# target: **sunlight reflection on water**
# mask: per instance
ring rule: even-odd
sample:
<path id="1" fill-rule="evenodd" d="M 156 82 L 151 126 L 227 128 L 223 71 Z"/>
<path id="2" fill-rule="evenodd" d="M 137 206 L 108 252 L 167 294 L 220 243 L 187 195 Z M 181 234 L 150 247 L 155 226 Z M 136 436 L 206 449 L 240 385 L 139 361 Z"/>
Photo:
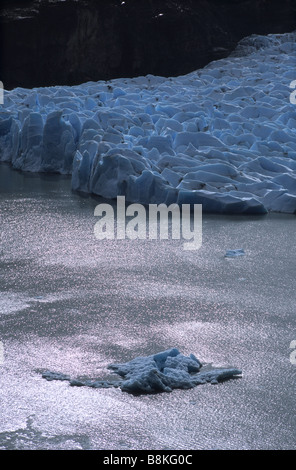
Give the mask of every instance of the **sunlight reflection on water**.
<path id="1" fill-rule="evenodd" d="M 1 381 L 0 448 L 78 448 L 129 449 L 268 448 L 295 448 L 295 368 L 289 363 L 289 345 L 295 336 L 295 217 L 275 214 L 262 217 L 234 217 L 203 215 L 203 247 L 194 253 L 182 250 L 183 241 L 100 241 L 95 239 L 93 231 L 95 220 L 93 212 L 98 200 L 72 195 L 68 177 L 23 175 L 2 164 L 0 168 L 1 242 L 0 271 L 0 337 L 5 349 L 5 362 L 0 368 Z M 67 373 L 74 377 L 107 377 L 110 373 L 106 368 L 109 363 L 129 360 L 138 355 L 148 355 L 170 347 L 177 347 L 186 354 L 193 352 L 202 361 L 223 365 L 230 364 L 243 369 L 243 379 L 214 386 L 204 385 L 192 390 L 154 396 L 133 397 L 116 390 L 97 390 L 72 388 L 64 383 L 48 383 L 41 378 L 40 371 L 46 369 Z M 235 259 L 225 259 L 226 249 L 244 248 L 246 256 Z"/>

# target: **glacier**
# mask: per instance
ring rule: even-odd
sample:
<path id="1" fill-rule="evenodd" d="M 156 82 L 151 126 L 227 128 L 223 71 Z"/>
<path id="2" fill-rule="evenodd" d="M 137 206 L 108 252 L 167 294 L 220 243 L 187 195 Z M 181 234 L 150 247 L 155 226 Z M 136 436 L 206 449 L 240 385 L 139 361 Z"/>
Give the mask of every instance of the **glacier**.
<path id="1" fill-rule="evenodd" d="M 246 214 L 264 214 L 270 211 L 289 213 L 296 213 L 296 107 L 289 99 L 292 92 L 290 85 L 296 77 L 296 32 L 263 36 L 251 36 L 240 41 L 236 49 L 228 58 L 212 62 L 204 68 L 183 76 L 166 78 L 152 75 L 86 83 L 75 86 L 55 86 L 30 89 L 18 88 L 4 92 L 4 104 L 0 106 L 0 160 L 11 164 L 17 170 L 33 172 L 54 172 L 72 175 L 72 190 L 114 199 L 119 195 L 125 196 L 128 202 L 178 204 L 203 204 L 203 212 Z"/>
<path id="2" fill-rule="evenodd" d="M 95 388 L 105 388 L 118 387 L 125 392 L 135 394 L 146 394 L 166 392 L 172 392 L 173 389 L 190 389 L 198 385 L 207 383 L 216 384 L 222 381 L 242 376 L 242 370 L 231 367 L 213 367 L 209 365 L 203 366 L 193 353 L 188 356 L 183 355 L 177 348 L 172 348 L 153 355 L 142 357 L 137 357 L 128 362 L 120 364 L 111 364 L 107 367 L 124 379 L 122 380 L 94 380 L 88 379 L 84 380 L 76 379 L 72 379 L 67 375 L 60 373 L 48 371 L 43 372 L 42 377 L 49 381 L 55 380 L 68 381 L 71 386 L 85 386 Z"/>

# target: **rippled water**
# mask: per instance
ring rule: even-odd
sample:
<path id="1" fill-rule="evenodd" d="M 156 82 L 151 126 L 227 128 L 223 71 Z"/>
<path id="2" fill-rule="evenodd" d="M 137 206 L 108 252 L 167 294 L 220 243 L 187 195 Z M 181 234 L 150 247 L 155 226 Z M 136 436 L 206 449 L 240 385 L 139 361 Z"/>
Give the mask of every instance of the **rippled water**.
<path id="1" fill-rule="evenodd" d="M 208 215 L 203 217 L 203 247 L 198 251 L 183 251 L 183 241 L 99 241 L 94 238 L 94 208 L 100 201 L 70 193 L 70 180 L 64 177 L 21 174 L 2 164 L 0 171 L 1 244 L 0 259 L 0 339 L 4 346 L 5 359 L 0 368 L 0 449 L 295 449 L 295 388 L 296 366 L 290 363 L 290 342 L 296 338 L 295 287 L 296 260 L 295 239 L 295 217 L 275 214 L 262 217 L 231 217 Z M 175 346 L 186 354 L 193 352 L 201 361 L 243 368 L 243 378 L 215 385 L 206 384 L 187 391 L 176 390 L 171 393 L 148 396 L 132 396 L 115 389 L 76 388 L 62 382 L 48 382 L 41 378 L 41 371 L 47 369 L 69 374 L 73 377 L 108 377 L 107 364 L 154 353 Z M 244 248 L 246 255 L 235 259 L 224 258 L 226 249 Z"/>

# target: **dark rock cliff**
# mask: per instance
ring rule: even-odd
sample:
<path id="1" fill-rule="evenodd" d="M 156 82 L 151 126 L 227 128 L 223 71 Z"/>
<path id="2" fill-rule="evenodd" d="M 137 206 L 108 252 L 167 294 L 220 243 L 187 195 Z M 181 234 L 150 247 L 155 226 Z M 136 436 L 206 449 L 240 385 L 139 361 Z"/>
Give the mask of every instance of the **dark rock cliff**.
<path id="1" fill-rule="evenodd" d="M 26 1 L 2 1 L 0 23 L 1 45 L 0 78 L 4 83 L 5 88 L 10 89 L 18 86 L 29 87 L 62 84 L 77 84 L 85 81 L 151 74 L 169 76 L 184 74 L 203 66 L 212 60 L 227 56 L 242 37 L 255 33 L 260 34 L 287 32 L 296 29 L 296 0 L 117 0 L 72 0 L 60 1 L 56 0 Z"/>

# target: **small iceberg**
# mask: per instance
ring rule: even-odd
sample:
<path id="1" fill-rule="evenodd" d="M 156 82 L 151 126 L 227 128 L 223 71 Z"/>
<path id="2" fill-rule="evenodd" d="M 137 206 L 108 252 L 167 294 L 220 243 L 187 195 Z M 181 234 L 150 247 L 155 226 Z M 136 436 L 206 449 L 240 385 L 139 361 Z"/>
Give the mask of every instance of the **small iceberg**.
<path id="1" fill-rule="evenodd" d="M 235 249 L 233 250 L 227 250 L 225 255 L 223 256 L 230 258 L 238 257 L 239 256 L 243 256 L 245 255 L 245 251 L 242 249 Z"/>
<path id="2" fill-rule="evenodd" d="M 49 381 L 57 380 L 64 381 L 71 381 L 70 376 L 60 373 L 47 371 L 42 374 L 42 377 Z"/>
<path id="3" fill-rule="evenodd" d="M 190 389 L 198 385 L 207 383 L 216 384 L 221 381 L 237 377 L 242 375 L 242 371 L 236 368 L 228 368 L 205 366 L 192 354 L 188 356 L 183 355 L 178 349 L 174 348 L 152 355 L 144 357 L 137 357 L 128 362 L 119 364 L 112 364 L 107 367 L 120 376 L 122 380 L 107 381 L 103 380 L 72 380 L 63 374 L 48 372 L 43 373 L 41 376 L 47 380 L 68 380 L 71 386 L 86 386 L 96 388 L 120 387 L 122 391 L 134 394 L 147 394 L 165 392 L 172 392 L 173 389 Z"/>

